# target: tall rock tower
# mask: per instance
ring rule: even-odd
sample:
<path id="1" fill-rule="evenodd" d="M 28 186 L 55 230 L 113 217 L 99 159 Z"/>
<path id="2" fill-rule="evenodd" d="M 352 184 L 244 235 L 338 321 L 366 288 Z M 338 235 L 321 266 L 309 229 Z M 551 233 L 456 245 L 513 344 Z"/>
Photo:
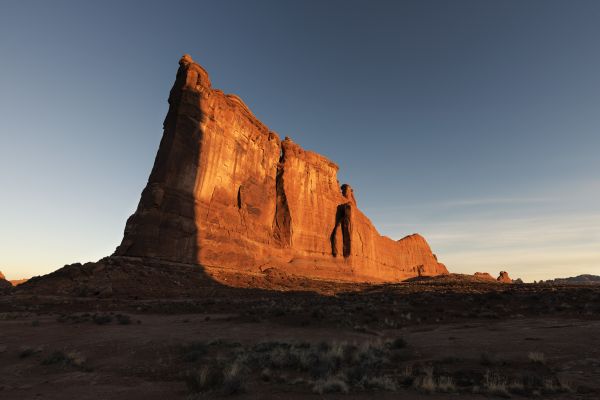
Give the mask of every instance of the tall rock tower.
<path id="1" fill-rule="evenodd" d="M 311 278 L 350 281 L 397 281 L 420 275 L 435 275 L 448 273 L 443 264 L 438 263 L 424 238 L 415 234 L 397 241 L 380 236 L 368 218 L 358 209 L 352 188 L 348 185 L 340 185 L 337 179 L 338 166 L 319 154 L 304 150 L 288 138 L 283 140 L 257 119 L 240 98 L 212 88 L 208 73 L 188 55 L 183 55 L 169 99 L 169 110 L 164 123 L 164 132 L 153 168 L 137 209 L 127 222 L 123 240 L 114 255 L 149 257 L 177 262 L 199 264 L 207 268 L 226 268 L 242 273 L 253 273 L 269 268 L 281 269 L 286 272 Z"/>

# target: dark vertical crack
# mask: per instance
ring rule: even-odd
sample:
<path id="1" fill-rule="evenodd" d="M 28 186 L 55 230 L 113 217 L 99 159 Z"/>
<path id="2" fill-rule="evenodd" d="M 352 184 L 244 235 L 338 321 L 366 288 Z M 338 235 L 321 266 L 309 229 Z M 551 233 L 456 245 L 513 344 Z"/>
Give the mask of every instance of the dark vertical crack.
<path id="1" fill-rule="evenodd" d="M 276 207 L 273 225 L 273 234 L 276 241 L 283 247 L 287 247 L 291 246 L 292 226 L 291 216 L 287 199 L 284 187 L 284 166 L 285 152 L 282 145 L 281 150 L 280 159 L 277 167 L 276 182 Z"/>
<path id="2" fill-rule="evenodd" d="M 339 254 L 339 250 L 337 247 L 338 238 L 341 233 L 342 241 L 342 255 L 346 258 L 351 255 L 351 233 L 352 229 L 351 218 L 352 207 L 351 202 L 338 205 L 336 212 L 336 223 L 330 238 L 332 249 L 332 254 L 335 258 Z"/>

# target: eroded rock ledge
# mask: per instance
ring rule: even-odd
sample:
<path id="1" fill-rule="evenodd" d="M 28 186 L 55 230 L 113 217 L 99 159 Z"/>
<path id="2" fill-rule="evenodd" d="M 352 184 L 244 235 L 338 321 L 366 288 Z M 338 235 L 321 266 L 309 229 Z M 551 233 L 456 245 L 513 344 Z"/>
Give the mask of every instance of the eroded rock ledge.
<path id="1" fill-rule="evenodd" d="M 337 178 L 338 166 L 322 155 L 305 150 L 288 138 L 282 139 L 257 119 L 240 98 L 212 88 L 208 73 L 188 55 L 183 55 L 169 99 L 169 110 L 164 123 L 164 132 L 152 171 L 136 211 L 127 221 L 123 241 L 114 254 L 118 256 L 149 257 L 174 262 L 200 264 L 206 267 L 228 268 L 244 273 L 255 273 L 273 268 L 310 278 L 376 282 L 397 281 L 416 276 L 447 274 L 445 266 L 439 263 L 424 238 L 416 234 L 397 241 L 379 235 L 369 219 L 358 209 L 352 188 L 348 185 L 340 185 Z"/>

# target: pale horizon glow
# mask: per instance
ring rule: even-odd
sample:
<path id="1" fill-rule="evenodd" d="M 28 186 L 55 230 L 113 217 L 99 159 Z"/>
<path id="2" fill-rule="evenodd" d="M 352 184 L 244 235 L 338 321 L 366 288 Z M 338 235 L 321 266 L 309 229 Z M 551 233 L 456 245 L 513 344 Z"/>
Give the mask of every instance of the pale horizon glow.
<path id="1" fill-rule="evenodd" d="M 398 2 L 345 0 L 290 2 L 259 0 L 251 2 L 193 1 L 100 2 L 7 0 L 0 7 L 0 268 L 9 280 L 47 274 L 69 263 L 95 261 L 112 253 L 121 240 L 126 220 L 135 209 L 156 155 L 168 106 L 166 101 L 181 55 L 187 52 L 207 69 L 214 87 L 239 95 L 261 121 L 282 136 L 289 136 L 304 148 L 323 154 L 339 165 L 339 182 L 352 184 L 360 208 L 382 234 L 397 240 L 411 233 L 421 233 L 451 272 L 463 273 L 508 271 L 511 277 L 528 281 L 600 273 L 600 62 L 600 2 L 584 0 L 569 3 L 551 0 L 484 2 L 477 0 L 429 0 Z"/>

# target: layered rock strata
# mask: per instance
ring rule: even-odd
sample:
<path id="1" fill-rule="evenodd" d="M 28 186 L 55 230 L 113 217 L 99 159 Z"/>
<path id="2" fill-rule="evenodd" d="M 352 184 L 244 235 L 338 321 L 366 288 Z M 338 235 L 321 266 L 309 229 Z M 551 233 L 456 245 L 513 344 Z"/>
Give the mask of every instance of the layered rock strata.
<path id="1" fill-rule="evenodd" d="M 175 83 L 169 97 L 169 110 L 164 123 L 164 132 L 151 174 L 136 211 L 127 221 L 123 240 L 114 255 L 156 258 L 172 262 L 199 264 L 207 268 L 229 268 L 244 273 L 256 273 L 274 268 L 293 274 L 312 278 L 351 281 L 399 281 L 411 277 L 447 274 L 445 266 L 438 262 L 424 238 L 416 234 L 397 240 L 379 235 L 372 223 L 359 209 L 351 186 L 339 184 L 337 177 L 338 166 L 323 156 L 303 149 L 287 137 L 283 140 L 257 119 L 240 98 L 212 88 L 208 73 L 186 54 L 180 61 Z"/>

